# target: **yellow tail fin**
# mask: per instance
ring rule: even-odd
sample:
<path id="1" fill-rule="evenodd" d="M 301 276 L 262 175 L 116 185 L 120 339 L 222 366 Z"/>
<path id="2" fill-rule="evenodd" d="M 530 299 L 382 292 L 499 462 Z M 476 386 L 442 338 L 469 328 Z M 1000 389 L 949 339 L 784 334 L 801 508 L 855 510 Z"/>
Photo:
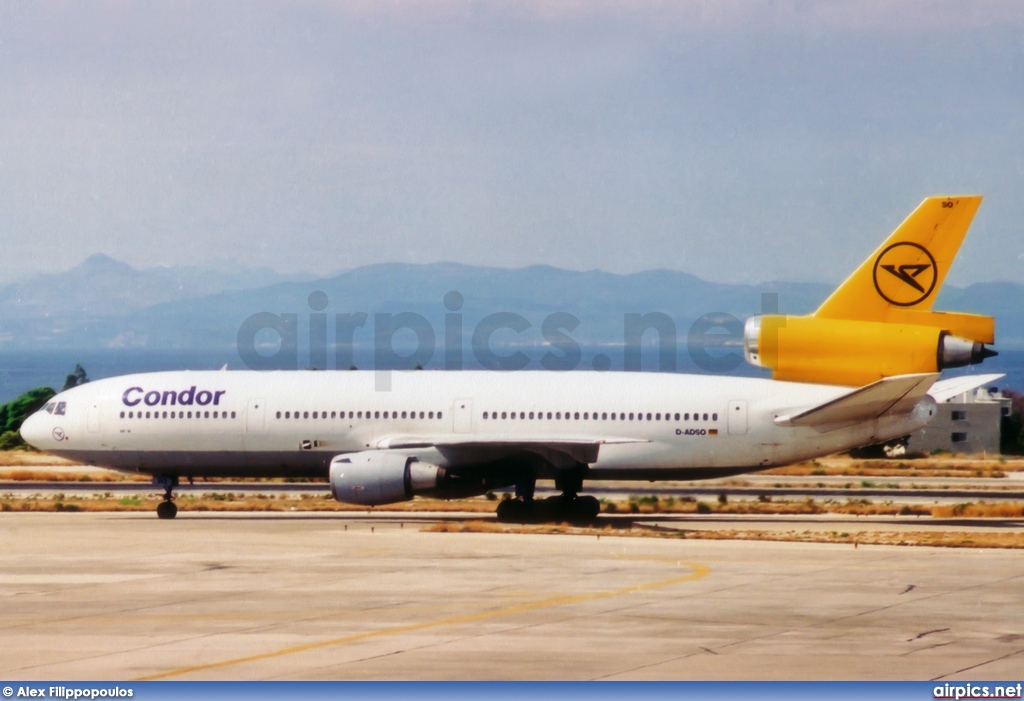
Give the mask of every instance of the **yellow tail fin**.
<path id="1" fill-rule="evenodd" d="M 774 379 L 832 384 L 865 385 L 891 376 L 939 372 L 944 369 L 979 363 L 996 354 L 985 346 L 995 341 L 995 318 L 986 315 L 932 311 L 932 306 L 982 199 L 979 195 L 927 198 L 853 274 L 810 316 L 765 315 L 748 319 L 744 334 L 744 353 L 751 364 L 772 369 Z"/>
<path id="2" fill-rule="evenodd" d="M 824 318 L 872 321 L 905 321 L 908 312 L 929 312 L 981 202 L 982 196 L 928 197 L 855 272 L 820 306 L 813 316 Z"/>

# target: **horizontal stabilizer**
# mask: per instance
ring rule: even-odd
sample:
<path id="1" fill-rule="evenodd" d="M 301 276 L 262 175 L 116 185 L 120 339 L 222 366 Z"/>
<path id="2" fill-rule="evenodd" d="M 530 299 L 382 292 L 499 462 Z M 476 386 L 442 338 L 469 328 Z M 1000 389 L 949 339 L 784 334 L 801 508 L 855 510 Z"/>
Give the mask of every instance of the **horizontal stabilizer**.
<path id="1" fill-rule="evenodd" d="M 937 402 L 944 402 L 964 393 L 990 384 L 1002 378 L 1005 374 L 987 374 L 983 375 L 970 375 L 948 379 L 937 382 L 929 389 L 928 394 Z"/>
<path id="2" fill-rule="evenodd" d="M 833 426 L 873 420 L 888 415 L 910 412 L 926 394 L 938 377 L 939 373 L 924 373 L 889 377 L 865 386 L 822 404 L 794 415 L 781 416 L 775 419 L 775 424 L 783 426 L 808 426 L 812 427 Z"/>

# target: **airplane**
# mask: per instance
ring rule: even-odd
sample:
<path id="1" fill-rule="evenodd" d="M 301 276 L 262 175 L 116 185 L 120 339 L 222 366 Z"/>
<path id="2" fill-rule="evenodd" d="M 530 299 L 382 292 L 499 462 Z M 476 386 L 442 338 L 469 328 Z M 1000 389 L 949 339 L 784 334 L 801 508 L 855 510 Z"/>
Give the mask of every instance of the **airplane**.
<path id="1" fill-rule="evenodd" d="M 514 487 L 516 496 L 498 503 L 497 517 L 505 522 L 541 519 L 593 520 L 599 513 L 599 501 L 582 493 L 585 480 L 684 480 L 714 478 L 756 471 L 901 438 L 930 423 L 937 404 L 1003 376 L 979 375 L 939 380 L 941 370 L 979 363 L 994 354 L 994 319 L 985 316 L 931 311 L 933 303 L 981 201 L 981 196 L 928 197 L 813 314 L 802 316 L 762 315 L 746 320 L 743 351 L 749 363 L 772 370 L 772 379 L 657 373 L 506 371 L 395 371 L 390 392 L 377 391 L 373 371 L 182 371 L 136 374 L 99 380 L 63 391 L 25 421 L 20 430 L 26 442 L 46 453 L 126 472 L 149 474 L 165 494 L 156 514 L 161 518 L 175 518 L 174 489 L 183 477 L 298 477 L 327 479 L 334 499 L 374 507 L 417 497 L 459 498 Z M 546 500 L 533 499 L 537 479 L 552 479 L 560 495 Z"/>

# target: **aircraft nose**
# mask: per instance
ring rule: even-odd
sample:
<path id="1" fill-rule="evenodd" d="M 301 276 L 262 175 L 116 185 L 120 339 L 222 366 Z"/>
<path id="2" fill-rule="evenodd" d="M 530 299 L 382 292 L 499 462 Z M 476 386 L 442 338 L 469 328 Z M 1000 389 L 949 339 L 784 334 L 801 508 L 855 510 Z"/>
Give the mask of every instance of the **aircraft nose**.
<path id="1" fill-rule="evenodd" d="M 25 419 L 22 424 L 20 430 L 21 437 L 29 444 L 37 448 L 42 448 L 45 441 L 50 435 L 50 430 L 44 417 L 40 415 L 40 412 L 36 412 Z"/>

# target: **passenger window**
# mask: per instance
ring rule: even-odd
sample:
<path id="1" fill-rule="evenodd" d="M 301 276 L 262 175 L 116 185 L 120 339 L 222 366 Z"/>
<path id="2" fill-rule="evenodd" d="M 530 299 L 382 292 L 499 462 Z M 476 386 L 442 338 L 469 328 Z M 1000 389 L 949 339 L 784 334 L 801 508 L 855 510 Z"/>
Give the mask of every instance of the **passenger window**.
<path id="1" fill-rule="evenodd" d="M 437 418 L 440 419 L 442 418 L 442 412 L 438 411 L 440 412 L 437 412 Z"/>
<path id="2" fill-rule="evenodd" d="M 601 416 L 602 420 L 607 420 L 608 416 L 606 412 L 603 412 Z"/>
<path id="3" fill-rule="evenodd" d="M 684 420 L 689 420 L 689 413 L 685 413 L 684 416 Z M 677 417 L 678 419 L 678 414 Z"/>
<path id="4" fill-rule="evenodd" d="M 713 413 L 712 415 L 712 419 L 713 421 L 717 421 L 718 419 L 718 415 L 717 413 Z"/>

